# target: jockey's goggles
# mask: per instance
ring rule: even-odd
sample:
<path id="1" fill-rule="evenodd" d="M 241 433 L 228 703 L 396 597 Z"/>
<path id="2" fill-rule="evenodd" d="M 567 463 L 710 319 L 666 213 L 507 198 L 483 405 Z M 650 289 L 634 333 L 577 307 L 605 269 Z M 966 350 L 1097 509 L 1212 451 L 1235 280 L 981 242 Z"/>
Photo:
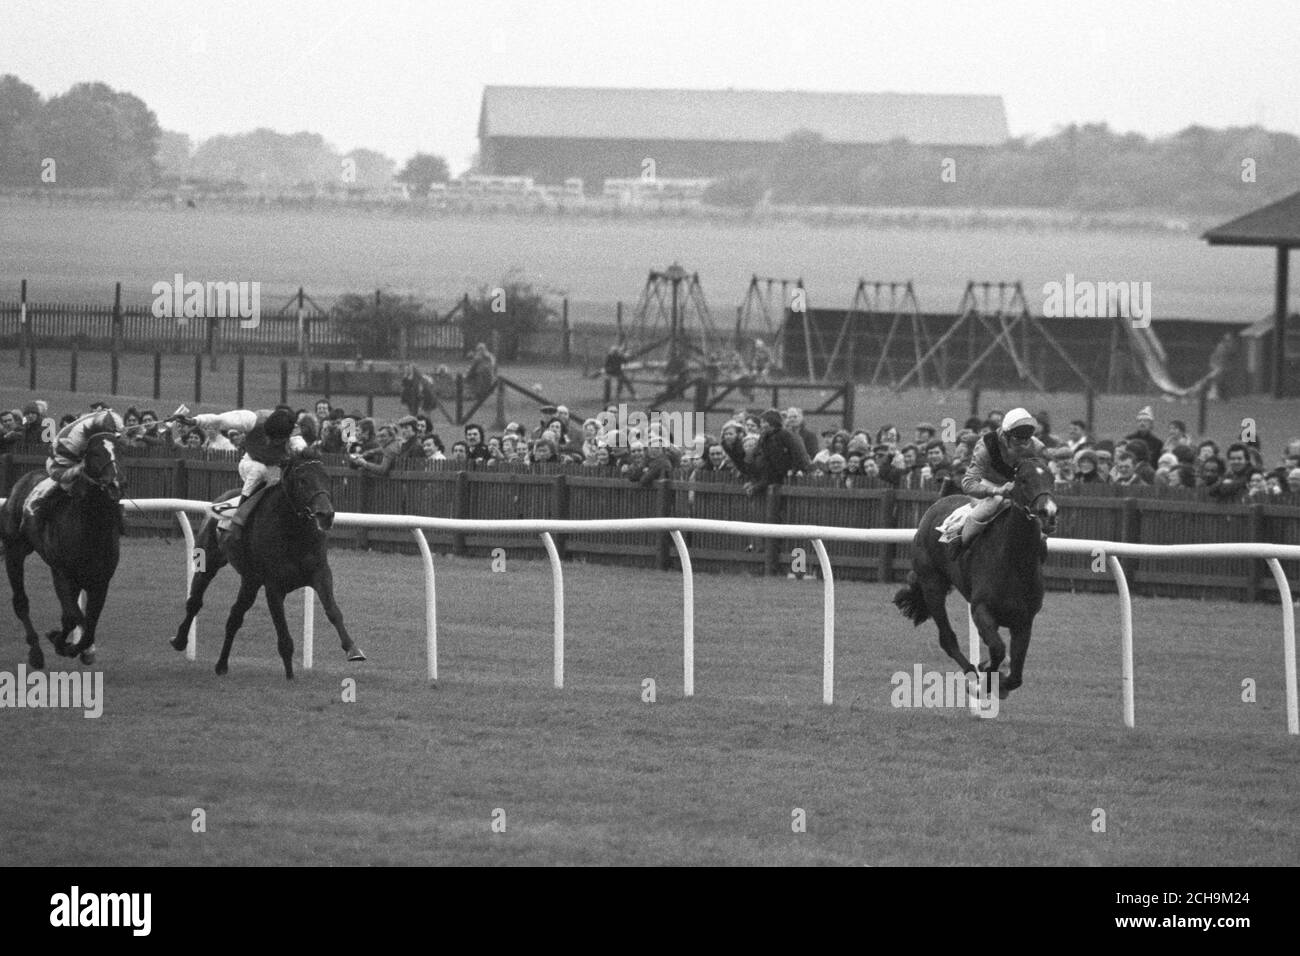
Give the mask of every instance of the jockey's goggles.
<path id="1" fill-rule="evenodd" d="M 1023 444 L 1029 442 L 1034 437 L 1034 428 L 1031 426 L 1022 426 L 1009 431 L 1007 434 L 1008 439 L 1019 444 Z"/>

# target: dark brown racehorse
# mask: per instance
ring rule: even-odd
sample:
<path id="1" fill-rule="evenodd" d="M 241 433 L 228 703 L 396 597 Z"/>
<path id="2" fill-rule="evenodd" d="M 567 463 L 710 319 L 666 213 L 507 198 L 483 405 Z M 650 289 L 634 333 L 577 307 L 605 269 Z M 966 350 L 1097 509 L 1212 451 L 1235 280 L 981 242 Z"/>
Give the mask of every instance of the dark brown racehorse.
<path id="1" fill-rule="evenodd" d="M 980 670 L 1000 673 L 998 692 L 1002 699 L 1022 684 L 1024 666 L 1034 618 L 1042 607 L 1044 591 L 1042 565 L 1047 553 L 1045 536 L 1055 531 L 1057 506 L 1052 495 L 1054 477 L 1042 461 L 1027 458 L 1018 465 L 1008 507 L 952 561 L 947 544 L 940 543 L 938 528 L 957 507 L 973 500 L 963 494 L 941 498 L 924 514 L 913 541 L 913 569 L 907 578 L 908 586 L 897 593 L 893 603 L 918 626 L 931 617 L 937 623 L 941 648 L 969 674 L 978 672 L 961 648 L 946 611 L 945 596 L 954 586 L 969 603 L 981 639 L 989 650 L 989 661 Z M 1007 649 L 997 629 L 1005 626 L 1011 635 L 1010 669 L 1001 672 Z"/>
<path id="2" fill-rule="evenodd" d="M 51 568 L 54 587 L 62 609 L 61 625 L 46 634 L 60 656 L 79 657 L 84 664 L 94 664 L 96 629 L 120 555 L 120 538 L 123 529 L 120 502 L 122 494 L 116 457 L 117 436 L 103 431 L 90 437 L 82 461 L 82 470 L 67 496 L 58 489 L 49 492 L 61 500 L 47 501 L 36 517 L 24 516 L 23 506 L 35 485 L 47 476 L 43 470 L 31 471 L 18 480 L 0 511 L 0 541 L 4 549 L 6 569 L 12 590 L 13 609 L 25 629 L 29 666 L 43 669 L 45 659 L 30 617 L 30 602 L 25 589 L 24 570 L 26 558 L 35 550 Z M 82 590 L 87 594 L 85 612 L 78 606 Z M 80 627 L 80 639 L 70 643 L 68 637 Z"/>
<path id="3" fill-rule="evenodd" d="M 287 594 L 304 587 L 313 587 L 338 634 L 349 661 L 363 661 L 367 659 L 349 635 L 334 596 L 332 575 L 327 556 L 327 533 L 334 520 L 329 478 L 322 464 L 312 457 L 293 458 L 284 467 L 282 481 L 269 488 L 242 528 L 220 535 L 215 517 L 206 518 L 196 539 L 196 549 L 202 552 L 186 605 L 186 615 L 170 645 L 180 652 L 187 647 L 190 625 L 203 605 L 203 596 L 218 571 L 229 562 L 241 576 L 241 587 L 226 623 L 224 644 L 215 670 L 218 675 L 226 674 L 234 637 L 263 586 L 278 639 L 277 647 L 288 679 L 294 678 L 292 658 L 294 646 L 285 617 L 284 604 Z M 221 496 L 217 501 L 225 501 L 239 493 L 236 489 Z"/>

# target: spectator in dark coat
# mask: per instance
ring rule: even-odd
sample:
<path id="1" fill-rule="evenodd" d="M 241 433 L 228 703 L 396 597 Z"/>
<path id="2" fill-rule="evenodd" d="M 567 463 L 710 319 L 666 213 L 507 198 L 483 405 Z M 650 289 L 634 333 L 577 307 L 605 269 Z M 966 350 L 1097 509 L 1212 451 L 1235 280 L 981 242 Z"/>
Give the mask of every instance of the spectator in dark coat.
<path id="1" fill-rule="evenodd" d="M 746 477 L 750 479 L 745 486 L 746 492 L 751 495 L 765 491 L 771 485 L 783 484 L 790 473 L 811 471 L 811 460 L 804 443 L 784 427 L 785 423 L 780 412 L 771 408 L 761 416 L 760 435 L 753 462 L 748 467 Z"/>
<path id="2" fill-rule="evenodd" d="M 1153 463 L 1158 460 L 1163 451 L 1163 441 L 1153 432 L 1154 417 L 1149 405 L 1140 410 L 1137 416 L 1137 428 L 1135 432 L 1125 437 L 1125 442 L 1140 441 L 1146 444 L 1148 449 L 1146 460 Z"/>
<path id="3" fill-rule="evenodd" d="M 1244 501 L 1249 489 L 1250 476 L 1256 471 L 1251 467 L 1247 446 L 1239 442 L 1229 446 L 1227 453 L 1227 471 L 1217 483 L 1211 487 L 1209 492 L 1212 497 L 1224 503 Z"/>
<path id="4" fill-rule="evenodd" d="M 805 424 L 803 411 L 795 406 L 786 410 L 784 418 L 784 427 L 801 440 L 810 459 L 816 456 L 821 449 L 820 440 L 816 433 Z"/>

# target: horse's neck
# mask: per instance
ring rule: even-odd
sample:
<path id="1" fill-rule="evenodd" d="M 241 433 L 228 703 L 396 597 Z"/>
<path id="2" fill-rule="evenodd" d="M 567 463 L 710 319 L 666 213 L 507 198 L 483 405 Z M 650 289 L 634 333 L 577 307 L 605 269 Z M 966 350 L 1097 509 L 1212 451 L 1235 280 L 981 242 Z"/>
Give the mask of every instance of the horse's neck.
<path id="1" fill-rule="evenodd" d="M 1041 532 L 1038 522 L 1028 515 L 1020 505 L 1014 505 L 1007 517 L 1010 526 L 1009 534 L 1013 547 L 1014 561 L 1025 566 L 1036 566 L 1040 564 L 1041 542 Z"/>

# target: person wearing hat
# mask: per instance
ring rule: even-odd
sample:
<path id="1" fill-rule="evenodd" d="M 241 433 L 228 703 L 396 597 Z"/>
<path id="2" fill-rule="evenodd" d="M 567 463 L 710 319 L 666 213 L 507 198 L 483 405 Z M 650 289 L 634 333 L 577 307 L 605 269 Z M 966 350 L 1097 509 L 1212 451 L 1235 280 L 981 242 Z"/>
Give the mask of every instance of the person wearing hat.
<path id="1" fill-rule="evenodd" d="M 256 411 L 241 409 L 218 414 L 203 414 L 191 416 L 187 407 L 181 404 L 169 419 L 186 427 L 204 429 L 214 427 L 220 430 L 237 429 L 244 433 L 244 454 L 238 465 L 238 473 L 243 482 L 238 499 L 216 505 L 212 509 L 219 514 L 218 530 L 227 530 L 233 525 L 241 527 L 248 514 L 242 506 L 260 489 L 278 483 L 282 476 L 281 463 L 293 454 L 304 451 L 307 444 L 301 436 L 292 436 L 296 423 L 293 411 L 285 405 Z"/>
<path id="2" fill-rule="evenodd" d="M 789 474 L 811 471 L 812 465 L 803 442 L 785 428 L 785 422 L 781 413 L 775 409 L 769 409 L 760 416 L 760 433 L 753 459 L 744 466 L 742 472 L 748 480 L 745 485 L 746 494 L 752 495 L 763 492 L 771 485 L 783 484 Z"/>
<path id="3" fill-rule="evenodd" d="M 620 343 L 616 342 L 610 349 L 604 360 L 603 371 L 607 384 L 607 395 L 613 387 L 613 401 L 620 401 L 624 388 L 628 391 L 629 397 L 635 402 L 636 395 L 632 382 L 627 378 L 624 367 L 629 358 Z"/>
<path id="4" fill-rule="evenodd" d="M 921 448 L 925 448 L 930 441 L 935 438 L 937 431 L 936 426 L 929 422 L 921 422 L 915 427 L 914 444 Z"/>
<path id="5" fill-rule="evenodd" d="M 1098 469 L 1098 457 L 1097 452 L 1090 448 L 1084 448 L 1077 452 L 1074 459 L 1076 471 L 1074 481 L 1085 484 L 1096 483 L 1103 481 Z"/>
<path id="6" fill-rule="evenodd" d="M 40 406 L 34 401 L 29 401 L 23 408 L 23 419 L 21 427 L 24 443 L 30 445 L 48 444 L 48 440 L 43 441 L 43 434 L 44 428 Z"/>
<path id="7" fill-rule="evenodd" d="M 1015 408 L 1005 414 L 997 430 L 985 434 L 976 445 L 972 458 L 962 479 L 962 493 L 980 500 L 964 522 L 962 533 L 952 544 L 950 555 L 954 560 L 1003 508 L 1014 486 L 1016 468 L 1023 459 L 1044 457 L 1045 446 L 1034 436 L 1039 424 L 1024 408 Z"/>
<path id="8" fill-rule="evenodd" d="M 1146 462 L 1154 462 L 1158 460 L 1164 449 L 1164 443 L 1153 431 L 1154 417 L 1150 406 L 1145 406 L 1137 414 L 1137 426 L 1136 431 L 1129 435 L 1125 436 L 1125 442 L 1142 441 L 1148 448 Z"/>

